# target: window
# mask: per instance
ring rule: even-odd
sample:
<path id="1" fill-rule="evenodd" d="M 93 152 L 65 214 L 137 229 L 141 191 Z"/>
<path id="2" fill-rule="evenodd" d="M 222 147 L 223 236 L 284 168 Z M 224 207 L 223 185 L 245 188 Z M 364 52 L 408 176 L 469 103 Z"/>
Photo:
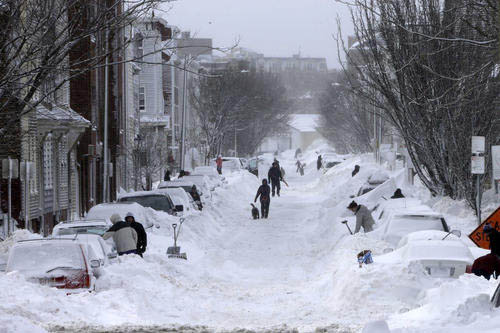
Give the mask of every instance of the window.
<path id="1" fill-rule="evenodd" d="M 59 183 L 61 187 L 67 187 L 68 175 L 67 157 L 66 144 L 66 138 L 64 135 L 59 144 L 59 160 L 60 166 Z"/>
<path id="2" fill-rule="evenodd" d="M 140 87 L 139 90 L 139 111 L 145 111 L 145 89 L 144 87 Z"/>
<path id="3" fill-rule="evenodd" d="M 46 190 L 51 189 L 53 188 L 52 163 L 53 156 L 52 147 L 52 139 L 50 135 L 49 135 L 44 143 L 43 148 L 43 171 L 44 187 Z"/>

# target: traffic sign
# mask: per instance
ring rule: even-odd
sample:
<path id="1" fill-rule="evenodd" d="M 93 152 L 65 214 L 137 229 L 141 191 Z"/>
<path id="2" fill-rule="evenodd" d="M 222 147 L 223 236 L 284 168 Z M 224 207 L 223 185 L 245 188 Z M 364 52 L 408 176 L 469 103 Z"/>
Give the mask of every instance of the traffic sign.
<path id="1" fill-rule="evenodd" d="M 486 223 L 488 223 L 494 228 L 498 231 L 500 231 L 500 206 L 472 232 L 469 237 L 478 247 L 486 249 L 490 249 L 490 244 L 489 238 L 483 232 L 483 228 Z"/>

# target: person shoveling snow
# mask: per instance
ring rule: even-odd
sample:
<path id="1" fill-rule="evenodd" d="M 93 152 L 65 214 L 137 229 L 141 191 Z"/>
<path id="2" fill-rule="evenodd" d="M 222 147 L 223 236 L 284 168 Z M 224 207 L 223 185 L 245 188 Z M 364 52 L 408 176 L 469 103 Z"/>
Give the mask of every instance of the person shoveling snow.
<path id="1" fill-rule="evenodd" d="M 373 226 L 375 223 L 371 214 L 367 207 L 362 205 L 358 205 L 355 201 L 352 201 L 347 208 L 355 214 L 356 218 L 356 226 L 353 234 L 357 234 L 362 226 L 365 233 L 373 231 Z"/>

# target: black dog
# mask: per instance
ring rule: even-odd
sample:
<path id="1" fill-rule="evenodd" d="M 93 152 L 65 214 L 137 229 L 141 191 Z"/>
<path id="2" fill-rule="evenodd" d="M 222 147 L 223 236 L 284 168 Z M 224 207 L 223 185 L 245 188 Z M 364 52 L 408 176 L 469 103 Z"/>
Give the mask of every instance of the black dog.
<path id="1" fill-rule="evenodd" d="M 255 205 L 253 204 L 251 204 L 252 208 L 252 215 L 253 219 L 259 219 L 260 217 L 259 211 Z"/>

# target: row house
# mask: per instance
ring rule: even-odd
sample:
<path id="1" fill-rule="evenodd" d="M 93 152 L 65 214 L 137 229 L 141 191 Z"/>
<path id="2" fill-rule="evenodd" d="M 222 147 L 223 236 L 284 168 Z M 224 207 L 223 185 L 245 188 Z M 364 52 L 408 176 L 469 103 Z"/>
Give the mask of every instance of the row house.
<path id="1" fill-rule="evenodd" d="M 85 130 L 76 147 L 76 157 L 79 167 L 79 179 L 81 184 L 80 195 L 80 211 L 83 216 L 92 207 L 97 204 L 115 200 L 117 192 L 123 187 L 123 181 L 127 177 L 123 175 L 126 168 L 126 150 L 127 136 L 125 131 L 127 122 L 126 113 L 127 97 L 127 86 L 124 80 L 125 74 L 125 29 L 118 29 L 97 33 L 82 39 L 72 47 L 69 58 L 72 70 L 81 72 L 78 76 L 74 76 L 70 81 L 70 107 L 90 122 L 90 126 Z M 98 59 L 98 63 L 89 70 L 82 71 L 79 64 L 86 63 L 82 59 Z M 123 3 L 116 7 L 116 15 L 120 15 L 123 8 Z M 89 16 L 96 13 L 89 12 Z M 108 158 L 106 164 L 105 154 Z M 107 3 L 103 1 L 101 5 Z"/>

